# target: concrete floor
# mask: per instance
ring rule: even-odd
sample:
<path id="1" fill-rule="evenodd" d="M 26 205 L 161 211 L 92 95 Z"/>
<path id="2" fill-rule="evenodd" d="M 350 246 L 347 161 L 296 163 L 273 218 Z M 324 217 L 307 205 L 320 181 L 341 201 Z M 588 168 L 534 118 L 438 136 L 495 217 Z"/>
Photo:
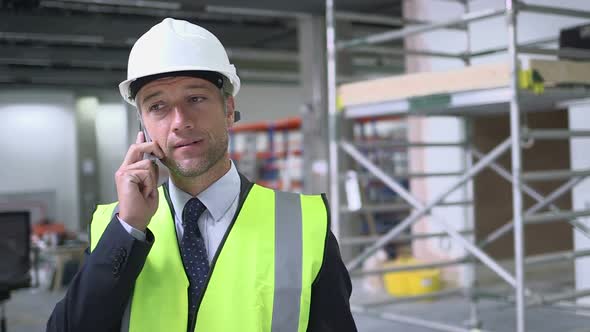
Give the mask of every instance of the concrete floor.
<path id="1" fill-rule="evenodd" d="M 46 322 L 56 302 L 63 298 L 64 292 L 50 292 L 32 289 L 27 289 L 14 292 L 11 299 L 6 303 L 6 312 L 8 319 L 8 332 L 29 332 L 44 331 Z M 416 317 L 427 319 L 457 326 L 462 326 L 468 318 L 469 304 L 463 297 L 452 297 L 438 301 L 428 301 L 397 304 L 384 307 L 385 311 L 407 317 Z M 527 330 L 537 332 L 590 332 L 590 316 L 579 316 L 572 313 L 544 307 L 527 309 Z M 514 331 L 515 317 L 513 306 L 502 303 L 481 300 L 478 306 L 484 331 Z M 411 332 L 425 332 L 434 330 L 389 321 L 362 314 L 355 314 L 355 318 L 359 331 L 366 332 L 398 331 Z M 355 289 L 351 301 L 357 304 L 388 298 L 386 294 L 370 295 L 363 292 L 358 281 L 354 281 Z M 551 284 L 529 284 L 536 290 L 543 289 L 544 285 L 554 291 L 560 291 L 571 288 L 572 281 L 568 279 L 551 278 Z"/>
<path id="2" fill-rule="evenodd" d="M 460 298 L 452 298 L 443 301 L 422 303 L 408 303 L 383 308 L 386 312 L 393 313 L 406 317 L 417 317 L 460 327 L 466 326 L 469 310 L 468 302 Z M 527 331 L 544 332 L 590 332 L 590 316 L 582 317 L 567 313 L 544 308 L 527 309 Z M 515 331 L 515 315 L 513 307 L 488 301 L 483 301 L 478 305 L 483 331 Z M 378 319 L 364 315 L 355 315 L 359 331 L 366 332 L 396 331 L 413 332 L 432 332 L 432 329 L 407 325 Z"/>
<path id="3" fill-rule="evenodd" d="M 34 289 L 26 289 L 12 292 L 11 297 L 6 303 L 7 332 L 28 332 L 45 331 L 45 325 L 54 305 L 64 296 L 64 292 L 51 292 Z"/>
<path id="4" fill-rule="evenodd" d="M 465 297 L 457 295 L 436 301 L 408 302 L 374 308 L 387 313 L 407 317 L 418 318 L 442 323 L 460 327 L 467 327 L 469 318 L 470 306 L 469 302 Z M 570 310 L 565 310 L 547 306 L 527 308 L 526 313 L 526 323 L 527 331 L 540 332 L 590 332 L 590 310 L 576 314 Z M 527 270 L 527 287 L 537 294 L 547 295 L 571 291 L 574 285 L 573 274 L 573 266 L 570 261 L 550 264 Z M 480 299 L 477 306 L 482 331 L 515 331 L 516 321 L 515 309 L 514 305 L 489 299 Z M 365 332 L 397 331 L 412 332 L 425 332 L 434 330 L 415 326 L 388 321 L 363 314 L 356 314 L 355 318 L 360 331 Z M 484 269 L 477 272 L 481 287 L 498 294 L 513 295 L 513 290 L 508 285 L 501 281 L 492 273 Z M 362 290 L 361 280 L 353 280 L 355 290 L 351 299 L 351 303 L 364 304 L 392 300 L 386 293 L 368 294 Z"/>
<path id="5" fill-rule="evenodd" d="M 55 303 L 63 297 L 63 292 L 50 293 L 46 291 L 30 290 L 20 290 L 12 294 L 12 298 L 6 303 L 6 311 L 8 319 L 8 332 L 27 332 L 44 331 L 46 321 Z M 400 314 L 406 317 L 419 317 L 423 319 L 430 319 L 449 324 L 460 325 L 464 323 L 468 316 L 468 302 L 461 298 L 456 297 L 434 302 L 409 303 L 392 305 L 384 308 L 390 312 Z M 590 332 L 590 317 L 584 317 L 545 308 L 535 308 L 527 311 L 527 330 L 538 332 Z M 512 307 L 507 305 L 489 301 L 482 301 L 479 305 L 481 317 L 485 331 L 514 331 L 514 311 Z M 425 332 L 433 330 L 388 321 L 356 313 L 355 318 L 360 332 L 398 331 L 411 332 Z M 360 291 L 353 296 L 353 300 L 358 301 L 362 295 Z"/>

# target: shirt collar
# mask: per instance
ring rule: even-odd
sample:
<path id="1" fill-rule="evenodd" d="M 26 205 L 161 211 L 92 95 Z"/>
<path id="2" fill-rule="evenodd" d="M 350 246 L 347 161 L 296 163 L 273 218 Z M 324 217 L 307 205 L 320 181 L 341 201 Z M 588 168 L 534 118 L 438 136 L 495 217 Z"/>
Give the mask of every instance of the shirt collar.
<path id="1" fill-rule="evenodd" d="M 219 179 L 203 191 L 196 196 L 206 207 L 215 222 L 219 221 L 225 214 L 239 194 L 240 190 L 240 178 L 233 161 L 230 161 L 231 165 L 229 171 Z M 182 212 L 185 205 L 193 196 L 180 189 L 173 183 L 172 179 L 169 179 L 169 191 L 174 210 L 177 216 L 182 220 Z"/>

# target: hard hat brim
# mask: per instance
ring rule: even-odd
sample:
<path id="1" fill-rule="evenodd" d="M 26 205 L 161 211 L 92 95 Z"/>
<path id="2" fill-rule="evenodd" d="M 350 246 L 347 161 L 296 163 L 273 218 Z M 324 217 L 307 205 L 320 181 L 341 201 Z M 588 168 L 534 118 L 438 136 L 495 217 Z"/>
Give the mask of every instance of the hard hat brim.
<path id="1" fill-rule="evenodd" d="M 134 106 L 137 106 L 134 97 L 130 88 L 132 82 L 142 78 L 154 75 L 158 75 L 170 73 L 173 77 L 175 72 L 190 71 L 209 71 L 216 72 L 226 77 L 229 82 L 232 86 L 232 95 L 235 97 L 240 89 L 241 83 L 239 78 L 235 72 L 230 72 L 219 70 L 213 68 L 209 68 L 190 66 L 192 67 L 184 66 L 186 67 L 171 68 L 165 72 L 155 72 L 148 75 L 143 75 L 139 77 L 130 78 L 124 81 L 119 84 L 119 91 L 123 99 L 128 103 Z"/>

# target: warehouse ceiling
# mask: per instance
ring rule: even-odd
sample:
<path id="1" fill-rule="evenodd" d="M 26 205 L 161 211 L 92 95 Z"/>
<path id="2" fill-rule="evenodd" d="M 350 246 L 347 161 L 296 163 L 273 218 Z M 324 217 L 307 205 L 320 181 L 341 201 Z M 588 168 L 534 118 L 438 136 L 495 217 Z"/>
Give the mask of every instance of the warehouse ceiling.
<path id="1" fill-rule="evenodd" d="M 238 66 L 245 81 L 298 82 L 298 54 L 297 15 L 323 15 L 325 4 L 323 0 L 215 0 L 188 0 L 166 1 L 144 0 L 0 0 L 0 83 L 8 85 L 83 86 L 113 87 L 124 78 L 128 52 L 136 39 L 151 26 L 168 16 L 182 18 L 199 24 L 216 34 L 229 50 L 231 60 Z M 338 12 L 352 12 L 391 17 L 401 17 L 401 0 L 335 0 Z M 350 24 L 356 36 L 389 30 L 396 27 L 396 23 L 362 22 L 349 18 L 345 24 Z M 392 62 L 369 58 L 359 62 L 359 66 L 382 67 Z"/>

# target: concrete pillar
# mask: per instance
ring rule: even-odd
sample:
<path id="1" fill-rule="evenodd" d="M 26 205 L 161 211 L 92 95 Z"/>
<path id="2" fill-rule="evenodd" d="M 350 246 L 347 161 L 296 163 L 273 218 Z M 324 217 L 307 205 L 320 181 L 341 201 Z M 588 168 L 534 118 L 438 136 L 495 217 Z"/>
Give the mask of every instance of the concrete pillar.
<path id="1" fill-rule="evenodd" d="M 302 109 L 303 129 L 302 127 L 303 141 L 304 193 L 310 193 L 328 192 L 328 119 L 327 96 L 326 31 L 324 17 L 314 16 L 299 18 L 299 42 L 300 68 L 303 96 Z M 346 216 L 340 216 L 340 231 L 342 236 L 358 235 L 361 223 L 347 220 Z M 352 72 L 352 62 L 349 56 L 344 52 L 339 52 L 337 60 L 338 75 L 350 76 Z M 340 137 L 352 138 L 352 126 L 343 121 L 339 127 Z M 337 30 L 337 38 L 349 38 L 351 28 L 347 25 L 338 25 Z M 342 173 L 351 167 L 351 161 L 342 154 L 338 164 Z M 348 247 L 341 247 L 342 256 L 345 260 L 350 259 L 355 252 Z M 345 204 L 343 186 L 341 186 L 341 204 Z"/>
<path id="2" fill-rule="evenodd" d="M 78 205 L 79 209 L 79 230 L 85 230 L 90 221 L 99 197 L 100 185 L 98 170 L 97 145 L 95 128 L 96 118 L 96 114 L 99 104 L 97 97 L 79 97 L 76 101 L 76 124 L 78 147 L 77 145 L 78 155 L 77 166 L 78 171 L 79 201 Z"/>
<path id="3" fill-rule="evenodd" d="M 327 132 L 327 91 L 326 54 L 325 24 L 324 18 L 319 16 L 306 16 L 298 19 L 298 31 L 301 85 L 303 98 L 301 108 L 302 123 L 303 163 L 303 175 L 304 183 L 303 192 L 308 193 L 328 192 L 328 182 L 327 165 L 328 161 Z"/>
<path id="4" fill-rule="evenodd" d="M 349 215 L 341 215 L 340 219 L 341 223 L 340 228 L 341 237 L 360 236 L 362 231 L 361 214 Z M 336 63 L 337 79 L 343 77 L 352 77 L 354 73 L 352 55 L 346 51 L 339 51 L 336 56 Z M 347 40 L 353 37 L 353 28 L 350 22 L 340 22 L 336 21 L 336 40 Z M 358 165 L 348 155 L 341 151 L 339 161 L 339 170 L 340 174 L 344 174 L 349 170 L 354 170 L 359 169 Z M 352 142 L 353 138 L 353 122 L 341 119 L 338 130 L 340 138 L 346 139 Z M 360 247 L 352 247 L 341 247 L 342 256 L 345 261 L 350 260 L 360 253 Z M 348 204 L 344 183 L 340 183 L 340 190 L 341 194 L 340 203 L 344 205 Z"/>

